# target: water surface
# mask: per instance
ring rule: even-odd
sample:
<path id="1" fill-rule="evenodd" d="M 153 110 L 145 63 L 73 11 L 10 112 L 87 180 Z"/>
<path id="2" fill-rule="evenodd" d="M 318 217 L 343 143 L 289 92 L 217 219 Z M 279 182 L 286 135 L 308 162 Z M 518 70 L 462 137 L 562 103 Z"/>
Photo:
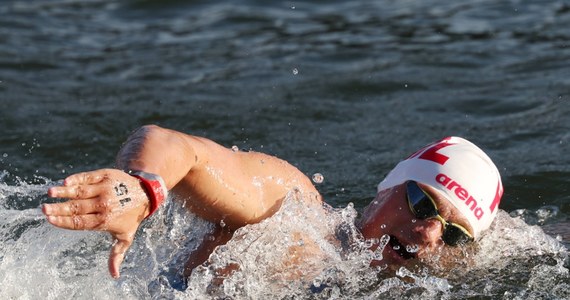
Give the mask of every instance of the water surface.
<path id="1" fill-rule="evenodd" d="M 412 297 L 567 298 L 570 197 L 570 117 L 570 5 L 564 1 L 332 1 L 276 2 L 268 1 L 112 1 L 3 1 L 0 5 L 0 177 L 0 263 L 1 293 L 15 298 L 123 296 L 130 299 L 166 296 L 191 298 L 204 292 L 208 279 L 207 271 L 189 282 L 192 289 L 181 290 L 175 266 L 210 228 L 207 224 L 170 206 L 147 225 L 127 259 L 124 278 L 115 283 L 106 273 L 106 260 L 110 239 L 98 233 L 60 231 L 49 226 L 37 211 L 48 187 L 73 172 L 113 166 L 114 155 L 130 131 L 143 124 L 153 123 L 215 140 L 225 145 L 270 153 L 290 161 L 308 175 L 323 173 L 325 181 L 317 186 L 334 209 L 328 218 L 341 219 L 350 202 L 358 213 L 374 195 L 376 185 L 397 162 L 425 144 L 451 134 L 466 137 L 482 147 L 499 166 L 505 188 L 499 219 L 507 228 L 495 229 L 482 243 L 482 252 L 505 260 L 484 260 L 456 278 L 416 270 L 380 280 L 373 269 L 347 269 L 353 257 L 332 257 L 318 278 L 330 278 L 330 288 L 311 296 L 305 283 L 298 282 L 287 288 L 263 281 L 264 271 L 251 269 L 235 278 L 225 291 L 212 291 L 213 295 L 266 296 L 298 295 L 302 297 Z M 238 243 L 219 261 L 228 263 L 243 244 Z M 261 225 L 244 229 L 246 236 L 262 236 Z M 515 241 L 501 238 L 514 231 Z M 267 245 L 287 247 L 269 239 Z M 171 254 L 160 250 L 165 243 Z M 546 284 L 540 278 L 555 278 Z"/>

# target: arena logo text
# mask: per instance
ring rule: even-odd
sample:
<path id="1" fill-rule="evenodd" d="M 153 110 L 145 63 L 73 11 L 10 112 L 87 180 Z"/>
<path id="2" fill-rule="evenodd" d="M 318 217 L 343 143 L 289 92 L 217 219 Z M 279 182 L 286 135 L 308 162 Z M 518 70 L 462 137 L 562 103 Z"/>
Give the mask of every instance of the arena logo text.
<path id="1" fill-rule="evenodd" d="M 457 182 L 448 176 L 440 172 L 435 178 L 436 182 L 440 183 L 450 191 L 455 193 L 455 195 L 467 205 L 473 213 L 475 217 L 479 220 L 483 217 L 484 213 L 483 209 L 480 208 L 476 199 L 472 197 L 468 190 L 464 188 Z"/>

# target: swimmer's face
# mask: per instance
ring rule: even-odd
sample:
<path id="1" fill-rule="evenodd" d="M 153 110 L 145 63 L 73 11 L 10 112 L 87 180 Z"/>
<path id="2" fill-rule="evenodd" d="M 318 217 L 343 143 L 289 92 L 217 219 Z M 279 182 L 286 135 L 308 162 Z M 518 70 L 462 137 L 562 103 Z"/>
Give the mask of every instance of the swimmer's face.
<path id="1" fill-rule="evenodd" d="M 408 259 L 419 258 L 426 258 L 446 247 L 442 239 L 443 226 L 441 222 L 436 219 L 420 219 L 413 214 L 408 205 L 406 191 L 406 183 L 379 192 L 370 205 L 365 209 L 359 226 L 365 238 L 375 238 L 379 239 L 384 235 L 390 236 L 390 241 L 382 253 L 384 259 L 372 261 L 371 265 L 375 266 L 392 265 L 403 265 Z M 473 230 L 464 216 L 447 200 L 436 190 L 426 185 L 418 183 L 425 193 L 429 194 L 435 202 L 441 216 L 446 220 L 461 225 L 473 235 Z M 377 243 L 372 250 L 378 247 Z M 410 248 L 411 252 L 405 251 Z"/>

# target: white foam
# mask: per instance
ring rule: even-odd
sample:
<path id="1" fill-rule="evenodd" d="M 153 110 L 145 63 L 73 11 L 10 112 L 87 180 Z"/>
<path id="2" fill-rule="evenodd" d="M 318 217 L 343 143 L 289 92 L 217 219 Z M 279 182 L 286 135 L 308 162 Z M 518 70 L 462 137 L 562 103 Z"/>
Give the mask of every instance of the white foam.
<path id="1" fill-rule="evenodd" d="M 142 225 L 122 267 L 120 280 L 113 280 L 107 272 L 107 258 L 112 241 L 106 233 L 60 230 L 47 223 L 38 209 L 14 210 L 0 208 L 0 294 L 5 298 L 31 299 L 44 298 L 110 298 L 133 299 L 160 298 L 194 299 L 198 298 L 229 297 L 236 299 L 269 298 L 304 298 L 327 299 L 332 298 L 397 299 L 402 297 L 435 299 L 442 298 L 494 297 L 523 298 L 528 297 L 565 298 L 568 294 L 568 251 L 559 241 L 545 234 L 539 226 L 529 226 L 523 221 L 501 211 L 490 232 L 482 237 L 476 249 L 461 250 L 460 256 L 469 261 L 454 269 L 443 271 L 422 266 L 406 268 L 391 276 L 382 268 L 370 268 L 369 261 L 380 258 L 381 254 L 368 249 L 371 243 L 381 242 L 364 240 L 354 225 L 358 214 L 352 205 L 337 209 L 326 206 L 322 208 L 308 207 L 299 191 L 292 191 L 276 215 L 258 224 L 249 225 L 238 230 L 231 241 L 217 249 L 210 258 L 210 265 L 198 267 L 189 280 L 187 290 L 177 290 L 183 287 L 181 273 L 189 254 L 214 226 L 186 212 L 185 208 L 171 202 Z M 35 197 L 49 185 L 26 185 L 10 186 L 0 183 L 0 199 L 8 197 Z M 222 285 L 216 282 L 216 270 L 232 264 L 239 264 L 239 269 L 227 275 Z"/>

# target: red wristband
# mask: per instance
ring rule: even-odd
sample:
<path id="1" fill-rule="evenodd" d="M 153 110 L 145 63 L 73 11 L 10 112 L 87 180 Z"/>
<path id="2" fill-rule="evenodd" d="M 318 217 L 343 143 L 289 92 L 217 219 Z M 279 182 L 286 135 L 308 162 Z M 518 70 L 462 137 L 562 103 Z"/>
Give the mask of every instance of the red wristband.
<path id="1" fill-rule="evenodd" d="M 130 175 L 139 179 L 143 185 L 149 197 L 150 203 L 150 212 L 146 219 L 153 214 L 160 206 L 164 202 L 167 197 L 167 189 L 163 179 L 158 175 L 141 171 L 134 171 L 130 170 L 126 172 Z"/>

